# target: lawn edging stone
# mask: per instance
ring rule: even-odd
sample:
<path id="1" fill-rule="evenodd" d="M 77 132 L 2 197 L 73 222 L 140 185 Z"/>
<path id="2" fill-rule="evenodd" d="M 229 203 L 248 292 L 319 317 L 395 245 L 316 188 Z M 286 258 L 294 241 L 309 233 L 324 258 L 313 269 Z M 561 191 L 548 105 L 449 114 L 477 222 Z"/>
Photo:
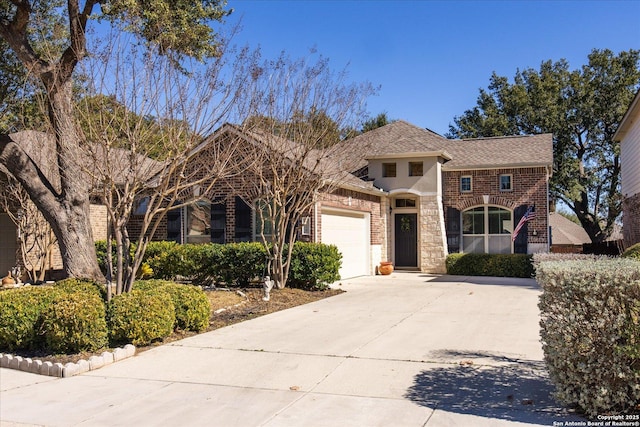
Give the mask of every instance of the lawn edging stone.
<path id="1" fill-rule="evenodd" d="M 126 359 L 135 355 L 136 349 L 132 344 L 128 344 L 121 348 L 119 347 L 110 352 L 106 351 L 99 356 L 91 356 L 88 361 L 83 359 L 74 363 L 70 362 L 63 365 L 62 363 L 53 363 L 48 361 L 34 360 L 13 355 L 0 353 L 0 367 L 4 368 L 17 370 L 42 375 L 65 378 L 98 369 L 116 362 L 122 360 Z"/>

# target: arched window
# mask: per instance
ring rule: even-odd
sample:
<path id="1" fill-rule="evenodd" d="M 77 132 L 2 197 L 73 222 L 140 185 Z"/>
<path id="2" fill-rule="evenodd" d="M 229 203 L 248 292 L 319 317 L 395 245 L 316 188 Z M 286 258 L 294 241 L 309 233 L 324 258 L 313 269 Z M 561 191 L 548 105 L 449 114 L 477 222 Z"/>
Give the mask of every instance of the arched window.
<path id="1" fill-rule="evenodd" d="M 462 211 L 463 253 L 484 253 L 507 254 L 512 253 L 512 248 L 511 235 L 513 227 L 512 211 L 496 206 L 481 206 Z"/>

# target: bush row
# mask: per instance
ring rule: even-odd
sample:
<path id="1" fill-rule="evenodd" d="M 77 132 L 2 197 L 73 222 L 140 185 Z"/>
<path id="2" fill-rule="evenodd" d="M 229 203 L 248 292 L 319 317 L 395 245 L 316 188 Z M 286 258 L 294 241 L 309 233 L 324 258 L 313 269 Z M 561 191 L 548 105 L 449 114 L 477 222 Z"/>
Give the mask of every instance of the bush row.
<path id="1" fill-rule="evenodd" d="M 174 242 L 149 242 L 143 263 L 150 268 L 147 276 L 154 279 L 173 280 L 179 277 L 187 278 L 198 284 L 219 284 L 247 286 L 251 281 L 261 279 L 265 274 L 265 266 L 268 256 L 264 244 L 256 242 L 221 244 L 178 244 Z M 288 286 L 305 289 L 324 289 L 331 283 L 340 279 L 338 272 L 341 264 L 341 255 L 335 246 L 318 243 L 296 242 L 293 247 Z M 103 272 L 105 266 L 106 242 L 97 242 L 96 246 Z"/>
<path id="2" fill-rule="evenodd" d="M 623 413 L 637 407 L 640 402 L 640 271 L 637 261 L 624 259 L 573 261 L 543 261 L 537 266 L 536 276 L 543 289 L 539 304 L 541 315 L 541 335 L 545 360 L 559 400 L 569 405 L 576 405 L 590 416 L 612 412 Z"/>
<path id="3" fill-rule="evenodd" d="M 115 345 L 130 343 L 137 345 L 145 345 L 168 336 L 176 329 L 202 331 L 209 325 L 210 307 L 208 298 L 200 288 L 161 281 L 136 283 L 132 292 L 116 296 L 106 305 L 104 301 L 104 287 L 97 284 L 69 279 L 50 286 L 27 287 L 0 292 L 0 349 L 9 351 L 22 350 L 46 351 L 56 353 L 76 353 L 84 351 L 95 351 L 110 344 Z"/>
<path id="4" fill-rule="evenodd" d="M 534 272 L 532 262 L 532 255 L 518 254 L 484 254 L 470 253 L 468 254 L 456 253 L 448 256 L 446 260 L 446 266 L 447 274 L 456 275 L 487 276 L 531 278 Z"/>

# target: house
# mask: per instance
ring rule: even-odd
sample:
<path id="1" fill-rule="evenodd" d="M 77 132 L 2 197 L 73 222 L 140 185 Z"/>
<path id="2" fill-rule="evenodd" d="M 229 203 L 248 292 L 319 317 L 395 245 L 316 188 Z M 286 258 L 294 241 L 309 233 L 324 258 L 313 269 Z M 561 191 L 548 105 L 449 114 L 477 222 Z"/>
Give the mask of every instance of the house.
<path id="1" fill-rule="evenodd" d="M 404 268 L 433 273 L 444 273 L 446 255 L 455 252 L 521 253 L 545 252 L 549 250 L 548 215 L 548 184 L 552 168 L 552 139 L 550 134 L 528 136 L 451 140 L 403 121 L 398 121 L 339 144 L 327 163 L 345 166 L 350 174 L 330 193 L 318 195 L 317 201 L 298 234 L 301 239 L 335 244 L 343 254 L 342 277 L 373 274 L 380 260 L 391 260 L 397 268 Z M 197 208 L 186 208 L 171 215 L 168 237 L 182 242 L 204 241 L 229 242 L 253 240 L 257 237 L 255 211 L 239 194 L 244 179 L 219 187 L 212 199 L 214 203 L 204 203 L 205 212 L 196 214 Z M 535 217 L 525 224 L 516 239 L 511 240 L 514 227 L 530 207 L 535 213 Z M 235 136 L 267 145 L 264 135 L 239 133 Z M 211 218 L 209 230 L 201 225 L 195 231 L 189 224 L 199 223 L 194 217 Z"/>
<path id="2" fill-rule="evenodd" d="M 546 252 L 549 248 L 548 223 L 548 184 L 552 169 L 552 138 L 550 134 L 525 136 L 455 140 L 449 140 L 427 129 L 422 129 L 404 121 L 398 121 L 366 133 L 343 143 L 345 155 L 350 156 L 348 145 L 367 145 L 369 154 L 360 161 L 360 175 L 385 191 L 381 207 L 385 233 L 383 257 L 393 261 L 396 267 L 416 269 L 426 272 L 444 273 L 446 254 L 457 252 L 514 253 Z M 522 228 L 514 242 L 511 238 L 512 232 L 529 207 L 535 211 L 535 217 Z"/>
<path id="3" fill-rule="evenodd" d="M 591 243 L 590 238 L 582 226 L 570 220 L 564 216 L 556 212 L 549 213 L 549 226 L 551 230 L 551 240 L 550 251 L 554 253 L 583 253 L 583 245 Z"/>
<path id="4" fill-rule="evenodd" d="M 344 256 L 340 273 L 343 278 L 374 274 L 380 261 L 392 261 L 396 267 L 432 273 L 444 273 L 446 256 L 453 252 L 522 253 L 545 252 L 549 250 L 548 216 L 549 180 L 552 169 L 552 139 L 550 134 L 541 135 L 452 140 L 404 121 L 397 121 L 336 145 L 329 157 L 318 160 L 320 171 L 330 171 L 335 184 L 329 190 L 315 195 L 315 202 L 300 224 L 293 224 L 299 239 L 335 244 Z M 225 179 L 202 201 L 170 212 L 154 238 L 189 243 L 215 242 L 222 243 L 258 240 L 256 206 L 242 191 L 252 177 L 236 176 Z M 215 138 L 232 138 L 276 150 L 284 157 L 296 151 L 296 142 L 258 132 L 251 132 L 226 124 L 197 148 L 205 157 L 208 144 Z M 514 227 L 528 211 L 528 220 L 512 240 Z M 130 229 L 136 230 L 134 217 Z"/>
<path id="5" fill-rule="evenodd" d="M 640 91 L 638 91 L 619 125 L 613 139 L 620 144 L 621 184 L 621 191 L 623 199 L 623 228 L 624 244 L 626 248 L 640 242 L 640 169 L 638 165 L 640 161 Z"/>

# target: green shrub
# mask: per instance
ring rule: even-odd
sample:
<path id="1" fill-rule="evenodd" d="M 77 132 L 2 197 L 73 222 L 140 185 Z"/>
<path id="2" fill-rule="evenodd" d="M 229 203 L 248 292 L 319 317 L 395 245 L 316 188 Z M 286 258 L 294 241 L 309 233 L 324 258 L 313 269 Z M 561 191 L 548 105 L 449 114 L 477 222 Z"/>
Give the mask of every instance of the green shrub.
<path id="1" fill-rule="evenodd" d="M 532 262 L 532 255 L 520 254 L 481 254 L 473 253 L 467 254 L 455 253 L 448 256 L 445 263 L 446 263 L 447 274 L 456 275 L 481 276 L 511 277 L 528 278 L 532 277 L 534 272 Z"/>
<path id="2" fill-rule="evenodd" d="M 211 313 L 211 308 L 209 300 L 204 292 L 198 287 L 190 285 L 186 285 L 160 280 L 136 281 L 133 288 L 145 292 L 165 292 L 171 297 L 175 310 L 175 328 L 200 332 L 208 327 Z"/>
<path id="3" fill-rule="evenodd" d="M 96 295 L 106 302 L 106 287 L 90 280 L 69 278 L 55 283 L 53 287 L 57 290 L 65 292 L 75 292 L 88 293 Z"/>
<path id="4" fill-rule="evenodd" d="M 183 261 L 181 251 L 181 245 L 172 241 L 155 241 L 149 243 L 145 253 L 144 260 L 153 271 L 153 278 L 160 279 L 173 279 L 184 271 L 182 264 Z"/>
<path id="5" fill-rule="evenodd" d="M 221 270 L 223 282 L 230 284 L 245 286 L 249 284 L 253 279 L 262 277 L 265 273 L 265 264 L 267 257 L 267 251 L 263 244 L 258 242 L 244 242 L 227 244 L 223 246 L 222 261 Z"/>
<path id="6" fill-rule="evenodd" d="M 640 269 L 635 261 L 623 259 L 592 261 L 541 262 L 535 274 L 543 289 L 539 304 L 541 315 L 541 336 L 545 359 L 551 379 L 556 387 L 556 397 L 565 404 L 576 405 L 589 415 L 613 412 L 623 413 L 640 405 Z"/>
<path id="7" fill-rule="evenodd" d="M 196 256 L 199 264 L 194 267 L 194 281 L 201 283 L 206 280 L 219 284 L 247 286 L 254 278 L 260 278 L 264 275 L 267 253 L 263 244 L 258 242 L 243 242 L 239 243 L 196 245 L 200 248 Z"/>
<path id="8" fill-rule="evenodd" d="M 0 348 L 12 351 L 20 349 L 29 350 L 37 349 L 42 347 L 42 337 L 36 332 L 40 330 L 41 315 L 50 305 L 57 294 L 52 287 L 30 287 L 8 290 L 0 292 Z"/>
<path id="9" fill-rule="evenodd" d="M 544 262 L 553 261 L 591 261 L 604 260 L 611 259 L 611 257 L 604 255 L 589 254 L 575 253 L 537 253 L 533 255 L 533 262 L 534 273 L 540 263 Z"/>
<path id="10" fill-rule="evenodd" d="M 162 289 L 167 292 L 171 297 L 175 307 L 176 327 L 181 329 L 199 332 L 205 330 L 209 325 L 211 313 L 211 308 L 209 300 L 205 294 L 200 288 L 191 285 L 173 284 L 166 285 Z"/>
<path id="11" fill-rule="evenodd" d="M 622 256 L 624 258 L 629 258 L 634 259 L 640 261 L 640 243 L 636 243 L 638 244 L 633 245 L 623 252 Z"/>
<path id="12" fill-rule="evenodd" d="M 289 275 L 288 285 L 294 288 L 298 288 L 308 290 L 321 290 L 325 289 L 332 283 L 340 279 L 339 270 L 341 263 L 342 256 L 335 245 L 330 245 L 319 243 L 314 243 L 296 242 L 293 247 L 291 263 Z"/>
<path id="13" fill-rule="evenodd" d="M 115 344 L 130 343 L 137 345 L 145 345 L 168 336 L 172 333 L 175 320 L 175 309 L 169 294 L 164 292 L 147 292 L 135 289 L 130 292 L 116 296 L 111 300 L 107 308 L 107 323 L 111 342 Z"/>
<path id="14" fill-rule="evenodd" d="M 96 292 L 65 292 L 58 293 L 46 310 L 42 313 L 42 321 L 41 328 L 47 348 L 55 353 L 76 353 L 84 351 L 95 351 L 106 346 L 108 333 L 105 317 L 105 306 L 101 297 Z"/>
<path id="15" fill-rule="evenodd" d="M 224 249 L 226 245 L 220 244 L 206 244 L 204 245 L 200 245 L 200 251 L 198 255 L 199 263 L 195 270 L 192 278 L 194 282 L 200 284 L 221 283 L 225 282 L 226 277 L 224 268 L 223 267 L 224 263 L 225 251 Z"/>

